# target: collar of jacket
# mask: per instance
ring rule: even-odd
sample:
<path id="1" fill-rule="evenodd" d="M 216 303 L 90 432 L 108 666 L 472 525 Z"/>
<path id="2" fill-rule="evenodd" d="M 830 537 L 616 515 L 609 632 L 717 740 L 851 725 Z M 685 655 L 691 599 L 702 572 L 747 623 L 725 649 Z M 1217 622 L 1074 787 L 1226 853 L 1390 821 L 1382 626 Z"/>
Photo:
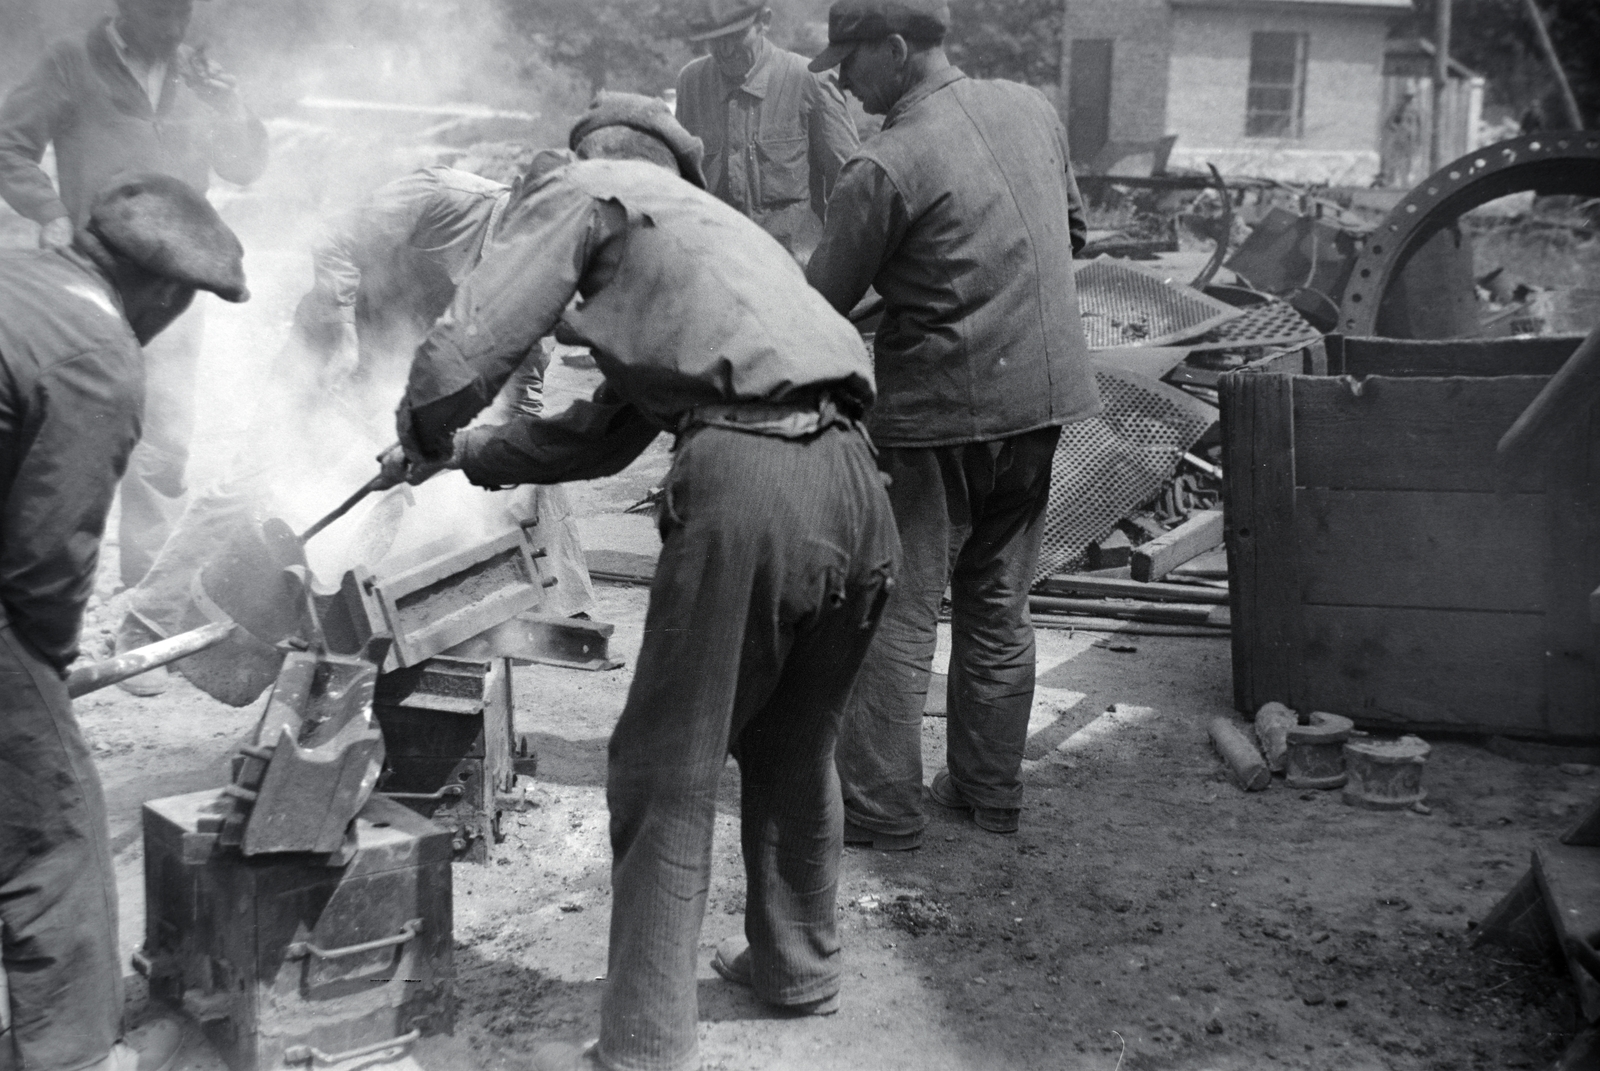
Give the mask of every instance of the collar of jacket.
<path id="1" fill-rule="evenodd" d="M 764 99 L 767 93 L 773 63 L 772 58 L 776 48 L 766 37 L 762 35 L 759 52 L 751 69 L 741 85 L 732 85 L 721 71 L 720 67 L 715 68 L 722 85 L 724 98 L 735 92 L 742 92 L 758 99 Z"/>
<path id="2" fill-rule="evenodd" d="M 157 111 L 151 104 L 145 91 L 120 57 L 111 36 L 112 17 L 108 16 L 89 33 L 86 45 L 87 51 L 98 72 L 111 86 L 113 103 L 121 112 L 153 120 Z M 163 114 L 170 109 L 176 88 L 177 69 L 182 59 L 181 49 L 167 60 L 167 70 L 160 100 Z"/>
<path id="3" fill-rule="evenodd" d="M 917 104 L 939 90 L 957 81 L 968 77 L 957 67 L 952 65 L 926 78 L 913 87 L 900 98 L 890 110 L 883 124 L 884 129 L 890 127 L 908 111 Z"/>

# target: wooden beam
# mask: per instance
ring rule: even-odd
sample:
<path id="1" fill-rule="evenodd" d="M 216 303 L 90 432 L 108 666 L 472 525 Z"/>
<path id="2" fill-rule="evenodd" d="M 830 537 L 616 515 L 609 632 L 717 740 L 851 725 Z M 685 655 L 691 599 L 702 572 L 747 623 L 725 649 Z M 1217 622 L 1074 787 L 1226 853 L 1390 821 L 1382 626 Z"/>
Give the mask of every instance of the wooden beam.
<path id="1" fill-rule="evenodd" d="M 1131 561 L 1133 580 L 1146 582 L 1159 580 L 1172 569 L 1222 544 L 1224 537 L 1224 519 L 1221 510 L 1198 511 L 1182 524 L 1159 537 L 1136 548 Z"/>
<path id="2" fill-rule="evenodd" d="M 1134 580 L 1075 574 L 1059 574 L 1042 581 L 1037 589 L 1042 594 L 1056 596 L 1081 595 L 1223 605 L 1228 604 L 1229 596 L 1226 590 L 1178 584 L 1147 583 Z"/>

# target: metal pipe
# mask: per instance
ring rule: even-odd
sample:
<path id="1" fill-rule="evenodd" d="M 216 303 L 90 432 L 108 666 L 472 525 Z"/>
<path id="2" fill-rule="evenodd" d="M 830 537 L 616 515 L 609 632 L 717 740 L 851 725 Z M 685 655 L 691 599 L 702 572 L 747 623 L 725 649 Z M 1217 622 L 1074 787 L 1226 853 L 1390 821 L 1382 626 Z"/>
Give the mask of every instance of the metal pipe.
<path id="1" fill-rule="evenodd" d="M 1452 15 L 1452 0 L 1435 0 L 1434 64 L 1430 156 L 1430 173 L 1439 170 L 1447 160 L 1444 145 L 1444 116 L 1449 76 L 1449 49 Z"/>
<path id="2" fill-rule="evenodd" d="M 227 638 L 236 626 L 231 621 L 210 624 L 111 658 L 71 670 L 66 682 L 69 697 L 76 698 L 215 646 Z"/>
<path id="3" fill-rule="evenodd" d="M 1542 52 L 1551 69 L 1560 90 L 1564 104 L 1568 112 L 1571 129 L 1581 131 L 1584 127 L 1576 99 L 1563 67 L 1555 50 L 1542 14 L 1534 0 L 1524 0 L 1524 4 L 1533 27 Z"/>

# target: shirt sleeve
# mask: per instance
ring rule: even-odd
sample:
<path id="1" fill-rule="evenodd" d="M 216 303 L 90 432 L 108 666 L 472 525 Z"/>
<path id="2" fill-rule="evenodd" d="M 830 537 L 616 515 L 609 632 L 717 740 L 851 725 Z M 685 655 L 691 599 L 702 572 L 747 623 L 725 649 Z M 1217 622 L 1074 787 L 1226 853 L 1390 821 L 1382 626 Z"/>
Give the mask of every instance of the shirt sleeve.
<path id="1" fill-rule="evenodd" d="M 0 456 L 0 466 L 16 472 L 0 513 L 0 599 L 8 619 L 54 667 L 62 671 L 76 658 L 81 617 L 93 587 L 100 540 L 113 495 L 135 438 L 134 421 L 118 415 L 116 392 L 107 387 L 127 375 L 126 367 L 141 360 L 130 338 L 125 348 L 95 349 L 55 365 L 28 398 L 8 399 L 7 434 Z"/>
<path id="2" fill-rule="evenodd" d="M 454 301 L 417 350 L 396 422 L 400 440 L 413 455 L 436 459 L 450 452 L 452 435 L 487 405 L 540 339 L 549 333 L 574 295 L 593 249 L 604 236 L 598 205 L 590 195 L 558 177 L 535 188 L 524 200 L 509 207 L 498 239 L 458 290 Z"/>
<path id="3" fill-rule="evenodd" d="M 60 54 L 53 49 L 23 82 L 16 86 L 0 106 L 0 196 L 20 214 L 42 225 L 70 214 L 40 162 L 53 134 L 70 114 L 72 96 Z"/>
<path id="4" fill-rule="evenodd" d="M 470 429 L 464 437 L 461 468 L 472 484 L 491 488 L 524 483 L 546 484 L 601 478 L 621 471 L 644 451 L 661 430 L 632 405 L 624 401 L 606 382 L 602 384 L 591 402 L 578 401 L 552 419 L 521 415 L 503 424 Z"/>
<path id="5" fill-rule="evenodd" d="M 1087 242 L 1087 226 L 1084 206 L 1074 172 L 1071 165 L 1065 130 L 1058 123 L 1057 128 L 1062 157 L 1065 162 L 1065 184 L 1067 189 L 1070 243 L 1074 256 L 1082 250 Z"/>
<path id="6" fill-rule="evenodd" d="M 353 322 L 362 275 L 360 263 L 386 260 L 407 243 L 439 191 L 439 181 L 432 169 L 425 169 L 384 185 L 331 226 L 312 253 L 314 278 L 309 304 L 316 320 Z"/>
<path id="7" fill-rule="evenodd" d="M 818 218 L 825 218 L 826 207 L 842 167 L 859 146 L 859 138 L 844 97 L 834 76 L 830 72 L 811 76 L 808 91 L 810 102 L 808 122 L 812 207 Z"/>
<path id="8" fill-rule="evenodd" d="M 903 241 L 908 225 L 908 214 L 903 196 L 883 168 L 874 160 L 858 156 L 846 162 L 828 205 L 823 235 L 805 270 L 808 282 L 842 315 L 848 316 L 868 290 L 884 264 Z"/>

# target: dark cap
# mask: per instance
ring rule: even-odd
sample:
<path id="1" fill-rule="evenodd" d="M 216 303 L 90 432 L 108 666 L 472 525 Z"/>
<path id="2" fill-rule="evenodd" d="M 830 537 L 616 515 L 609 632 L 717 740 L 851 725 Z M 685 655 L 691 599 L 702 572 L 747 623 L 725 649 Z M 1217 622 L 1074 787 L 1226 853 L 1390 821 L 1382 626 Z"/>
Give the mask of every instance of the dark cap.
<path id="1" fill-rule="evenodd" d="M 231 302 L 243 302 L 249 297 L 242 265 L 243 249 L 236 236 L 202 195 L 175 177 L 147 172 L 121 178 L 95 196 L 84 230 L 112 255 L 157 276 L 214 293 Z"/>
<path id="2" fill-rule="evenodd" d="M 749 0 L 698 0 L 691 9 L 686 40 L 693 42 L 706 40 L 745 30 L 755 23 L 768 6 L 766 2 L 753 2 Z"/>
<path id="3" fill-rule="evenodd" d="M 821 72 L 836 66 L 858 45 L 877 41 L 898 34 L 909 41 L 921 44 L 936 44 L 942 41 L 950 21 L 948 2 L 944 0 L 837 0 L 829 10 L 829 45 L 808 65 L 811 72 Z"/>
<path id="4" fill-rule="evenodd" d="M 601 91 L 571 129 L 568 146 L 575 151 L 587 135 L 606 126 L 620 125 L 654 136 L 669 148 L 677 162 L 682 178 L 703 189 L 707 188 L 701 165 L 704 153 L 703 141 L 687 131 L 676 119 L 665 101 L 658 98 L 630 93 Z"/>

